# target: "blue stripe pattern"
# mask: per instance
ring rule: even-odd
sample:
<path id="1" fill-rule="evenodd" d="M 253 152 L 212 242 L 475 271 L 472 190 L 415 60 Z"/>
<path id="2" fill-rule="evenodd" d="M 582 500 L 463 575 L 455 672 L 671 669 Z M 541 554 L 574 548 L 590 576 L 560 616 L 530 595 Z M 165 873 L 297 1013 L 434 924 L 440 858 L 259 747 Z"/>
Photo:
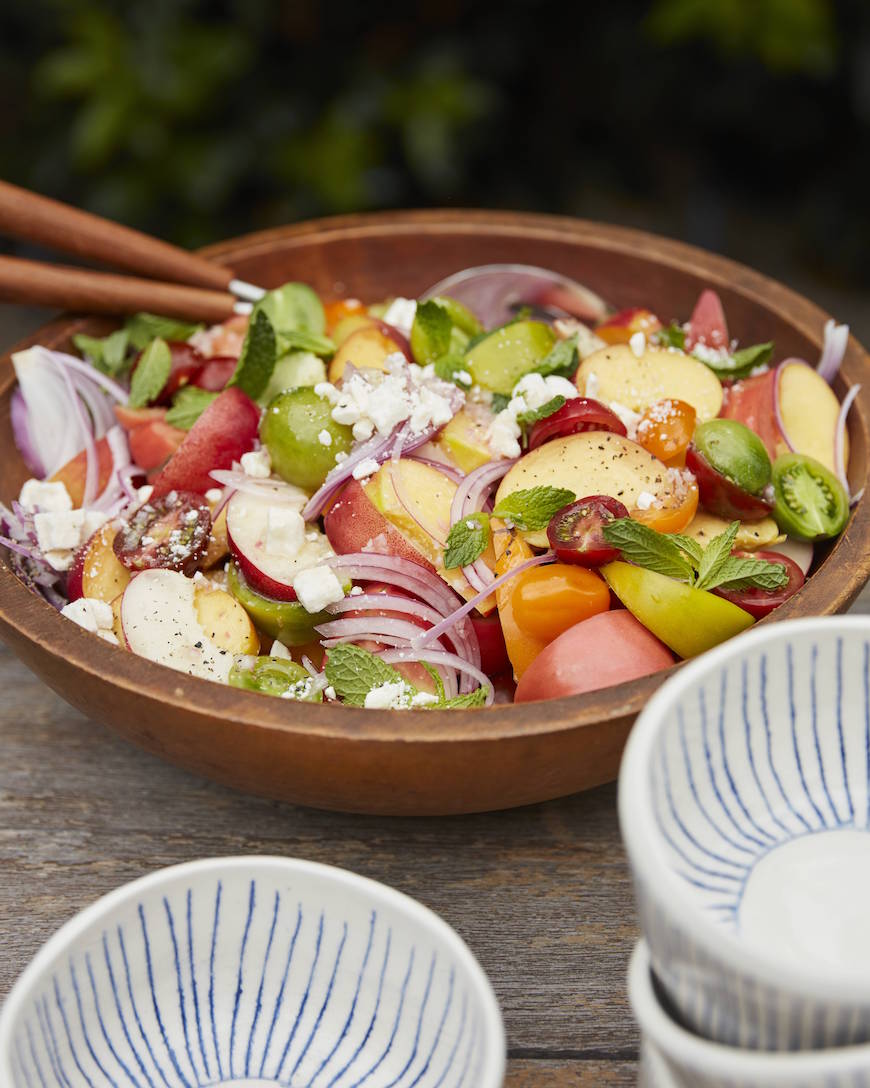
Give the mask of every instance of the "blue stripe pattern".
<path id="1" fill-rule="evenodd" d="M 123 917 L 76 944 L 21 1015 L 15 1031 L 12 1088 L 200 1088 L 246 1081 L 300 1088 L 474 1088 L 486 1051 L 474 989 L 465 967 L 423 936 L 413 940 L 397 915 L 368 908 L 356 913 L 335 900 L 321 902 L 285 884 L 226 874 L 219 879 L 154 894 L 126 907 Z"/>
<path id="2" fill-rule="evenodd" d="M 870 645 L 863 631 L 853 636 L 819 639 L 816 634 L 796 634 L 748 655 L 735 654 L 717 670 L 709 670 L 679 694 L 659 726 L 649 768 L 653 816 L 671 867 L 684 886 L 686 898 L 723 929 L 739 935 L 743 894 L 757 866 L 773 851 L 798 838 L 845 829 L 870 833 Z M 656 889 L 645 887 L 638 874 L 638 902 L 656 970 L 691 1028 L 728 1044 L 774 1050 L 843 1045 L 867 1039 L 870 1006 L 829 1010 L 811 1000 L 790 999 L 784 992 L 741 975 L 733 963 L 698 945 L 668 917 L 667 904 L 656 900 Z"/>

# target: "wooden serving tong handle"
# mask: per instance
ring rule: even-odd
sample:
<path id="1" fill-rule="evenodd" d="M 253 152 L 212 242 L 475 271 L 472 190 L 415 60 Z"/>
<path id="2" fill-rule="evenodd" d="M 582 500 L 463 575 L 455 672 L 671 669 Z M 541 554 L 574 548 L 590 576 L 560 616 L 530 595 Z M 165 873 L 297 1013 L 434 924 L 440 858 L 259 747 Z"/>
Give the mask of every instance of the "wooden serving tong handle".
<path id="1" fill-rule="evenodd" d="M 224 266 L 138 231 L 0 180 L 0 233 L 31 241 L 85 258 L 128 270 L 138 275 L 232 293 L 255 301 L 263 292 L 234 278 L 233 272 Z"/>

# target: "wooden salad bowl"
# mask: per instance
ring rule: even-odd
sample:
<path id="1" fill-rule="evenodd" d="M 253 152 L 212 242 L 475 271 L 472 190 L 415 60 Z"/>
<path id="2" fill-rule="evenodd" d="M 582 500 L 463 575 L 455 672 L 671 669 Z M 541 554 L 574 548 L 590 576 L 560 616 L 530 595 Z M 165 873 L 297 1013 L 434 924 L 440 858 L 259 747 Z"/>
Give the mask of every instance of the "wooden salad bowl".
<path id="1" fill-rule="evenodd" d="M 79 710 L 171 762 L 251 793 L 336 810 L 401 815 L 455 814 L 525 805 L 586 789 L 615 779 L 623 746 L 636 714 L 674 669 L 581 696 L 471 711 L 402 713 L 283 701 L 189 677 L 108 645 L 70 623 L 28 589 L 0 561 L 0 636 L 41 679 Z M 350 294 L 371 302 L 394 293 L 414 297 L 451 272 L 494 261 L 532 264 L 559 271 L 584 283 L 619 307 L 647 306 L 665 319 L 689 313 L 701 289 L 709 285 L 720 293 L 730 325 L 744 344 L 774 339 L 778 358 L 795 355 L 814 362 L 820 354 L 827 313 L 787 288 L 743 266 L 686 245 L 633 230 L 541 215 L 449 210 L 348 216 L 274 229 L 210 247 L 204 254 L 228 262 L 239 276 L 270 287 L 295 278 L 309 283 L 327 299 Z M 870 495 L 854 507 L 851 522 L 802 589 L 766 621 L 844 612 L 870 577 Z M 851 384 L 866 382 L 850 414 L 852 490 L 865 486 L 870 466 L 870 369 L 864 349 L 852 338 L 835 389 L 841 399 Z M 14 376 L 8 352 L 0 361 L 0 499 L 14 499 L 27 473 L 13 443 L 9 409 Z M 66 349 L 74 332 L 104 332 L 106 321 L 67 314 L 46 325 L 16 348 L 38 343 Z"/>

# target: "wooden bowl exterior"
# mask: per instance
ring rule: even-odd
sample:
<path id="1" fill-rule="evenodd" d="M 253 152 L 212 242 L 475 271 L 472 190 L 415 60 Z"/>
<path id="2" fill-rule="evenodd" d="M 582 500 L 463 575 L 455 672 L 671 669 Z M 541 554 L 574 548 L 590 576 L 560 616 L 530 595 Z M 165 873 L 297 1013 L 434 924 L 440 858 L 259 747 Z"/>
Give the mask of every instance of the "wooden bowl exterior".
<path id="1" fill-rule="evenodd" d="M 31 592 L 0 561 L 0 636 L 37 675 L 69 702 L 150 751 L 191 770 L 252 793 L 336 810 L 411 815 L 464 813 L 521 805 L 565 795 L 613 780 L 632 721 L 654 691 L 673 670 L 586 695 L 531 704 L 438 714 L 377 712 L 339 706 L 286 703 L 179 674 L 112 647 L 67 622 Z M 548 216 L 467 211 L 436 211 L 342 217 L 275 229 L 208 248 L 205 255 L 226 261 L 241 277 L 270 287 L 295 278 L 310 283 L 326 298 L 355 295 L 369 301 L 399 292 L 412 297 L 461 267 L 502 261 L 541 265 L 572 276 L 621 306 L 645 305 L 666 317 L 688 313 L 703 286 L 719 291 L 730 323 L 745 343 L 774 339 L 779 356 L 819 357 L 826 313 L 783 286 L 733 262 L 672 241 L 631 230 Z M 805 587 L 767 621 L 840 612 L 850 605 L 870 575 L 870 496 L 857 503 L 850 523 Z M 870 371 L 867 354 L 853 338 L 835 388 L 840 398 L 855 382 L 865 382 L 850 416 L 852 488 L 864 487 L 870 465 Z M 9 415 L 14 377 L 8 353 L 0 359 L 1 499 L 12 499 L 27 475 L 13 444 Z M 68 316 L 49 323 L 17 348 L 38 342 L 63 349 L 75 331 L 102 332 L 105 320 Z"/>

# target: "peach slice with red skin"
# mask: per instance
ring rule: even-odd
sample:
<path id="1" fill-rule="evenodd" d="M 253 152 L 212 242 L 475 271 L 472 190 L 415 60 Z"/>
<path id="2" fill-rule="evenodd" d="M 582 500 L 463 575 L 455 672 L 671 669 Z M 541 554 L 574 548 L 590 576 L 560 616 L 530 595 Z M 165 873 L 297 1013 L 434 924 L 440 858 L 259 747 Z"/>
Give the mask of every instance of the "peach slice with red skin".
<path id="1" fill-rule="evenodd" d="M 113 543 L 117 528 L 111 523 L 107 523 L 95 532 L 79 550 L 67 578 L 67 593 L 70 601 L 83 597 L 94 598 L 110 604 L 121 594 L 130 580 L 130 573 L 114 554 Z"/>

